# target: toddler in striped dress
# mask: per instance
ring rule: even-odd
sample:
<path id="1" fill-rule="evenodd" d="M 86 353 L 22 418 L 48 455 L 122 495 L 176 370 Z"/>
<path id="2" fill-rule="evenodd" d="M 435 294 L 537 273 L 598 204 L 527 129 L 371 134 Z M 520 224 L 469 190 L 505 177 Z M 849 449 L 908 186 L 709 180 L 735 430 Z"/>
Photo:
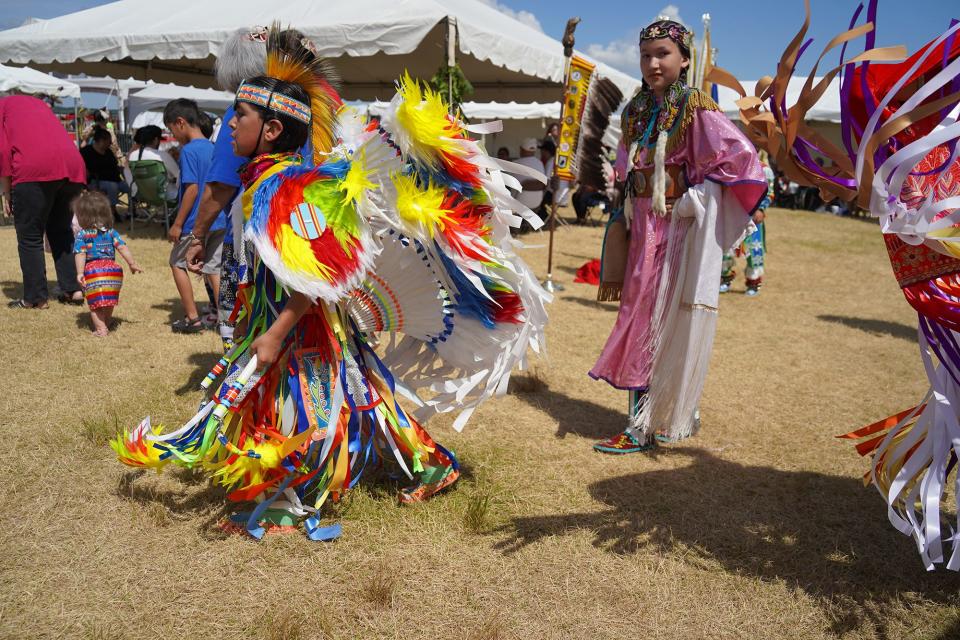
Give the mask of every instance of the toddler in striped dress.
<path id="1" fill-rule="evenodd" d="M 100 337 L 108 335 L 110 322 L 114 308 L 118 303 L 120 289 L 123 281 L 123 270 L 115 260 L 115 252 L 119 252 L 133 273 L 142 273 L 142 269 L 133 257 L 127 245 L 112 226 L 113 216 L 110 201 L 103 193 L 96 191 L 84 191 L 72 201 L 72 210 L 82 230 L 75 237 L 74 252 L 79 283 L 83 287 L 84 295 L 90 309 L 93 334 Z"/>

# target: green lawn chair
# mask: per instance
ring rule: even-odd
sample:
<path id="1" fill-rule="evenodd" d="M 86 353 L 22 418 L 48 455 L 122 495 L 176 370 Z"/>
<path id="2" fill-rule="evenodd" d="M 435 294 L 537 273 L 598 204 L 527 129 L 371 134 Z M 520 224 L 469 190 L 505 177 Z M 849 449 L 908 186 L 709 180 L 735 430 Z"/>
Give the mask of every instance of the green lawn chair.
<path id="1" fill-rule="evenodd" d="M 164 223 L 165 231 L 169 231 L 169 211 L 171 203 L 166 198 L 167 178 L 165 164 L 159 160 L 130 161 L 130 169 L 137 188 L 137 193 L 133 200 L 133 209 L 130 221 L 132 231 L 137 204 L 142 205 L 149 212 L 151 208 L 161 215 Z M 156 214 L 151 214 L 146 217 L 147 222 L 154 218 Z"/>

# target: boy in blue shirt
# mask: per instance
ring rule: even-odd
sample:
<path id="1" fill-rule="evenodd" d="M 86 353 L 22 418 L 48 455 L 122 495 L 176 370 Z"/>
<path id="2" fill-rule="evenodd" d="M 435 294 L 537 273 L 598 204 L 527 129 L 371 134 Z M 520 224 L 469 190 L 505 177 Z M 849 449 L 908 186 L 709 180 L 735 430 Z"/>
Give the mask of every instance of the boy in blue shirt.
<path id="1" fill-rule="evenodd" d="M 164 110 L 164 123 L 181 147 L 179 159 L 180 175 L 178 206 L 176 217 L 169 231 L 168 240 L 174 244 L 169 262 L 186 317 L 172 325 L 175 332 L 196 333 L 204 329 L 194 298 L 191 280 L 187 269 L 186 252 L 195 239 L 193 228 L 213 157 L 214 145 L 203 134 L 201 127 L 201 115 L 197 104 L 193 100 L 177 99 L 167 104 Z M 203 239 L 204 253 L 204 263 L 202 273 L 213 290 L 213 300 L 218 298 L 220 280 L 220 264 L 226 224 L 226 214 L 221 210 Z"/>

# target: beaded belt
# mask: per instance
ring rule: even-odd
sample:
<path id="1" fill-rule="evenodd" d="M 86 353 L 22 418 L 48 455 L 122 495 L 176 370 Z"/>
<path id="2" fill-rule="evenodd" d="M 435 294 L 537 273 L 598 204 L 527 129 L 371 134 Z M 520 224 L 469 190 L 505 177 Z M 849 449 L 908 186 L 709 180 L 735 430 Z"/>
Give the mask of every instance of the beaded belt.
<path id="1" fill-rule="evenodd" d="M 626 183 L 628 195 L 633 198 L 652 197 L 653 193 L 653 180 L 654 168 L 650 167 L 631 170 L 628 174 Z M 665 196 L 667 200 L 674 200 L 680 197 L 688 188 L 681 165 L 666 165 Z"/>

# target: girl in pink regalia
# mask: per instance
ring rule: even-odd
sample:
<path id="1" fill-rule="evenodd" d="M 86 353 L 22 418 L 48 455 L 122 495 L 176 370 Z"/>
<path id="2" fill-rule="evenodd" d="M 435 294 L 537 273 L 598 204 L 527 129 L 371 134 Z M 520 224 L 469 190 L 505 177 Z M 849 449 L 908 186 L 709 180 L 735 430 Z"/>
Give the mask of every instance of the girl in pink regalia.
<path id="1" fill-rule="evenodd" d="M 766 194 L 767 185 L 754 147 L 706 94 L 686 85 L 693 33 L 677 22 L 660 19 L 643 30 L 640 39 L 643 86 L 624 109 L 616 170 L 619 181 L 625 182 L 623 215 L 609 224 L 604 244 L 600 299 L 622 301 L 615 326 L 590 376 L 630 392 L 629 422 L 624 432 L 593 446 L 603 453 L 628 453 L 650 450 L 658 439 L 675 440 L 691 435 L 699 426 L 698 404 L 706 375 L 715 330 L 722 254 L 741 239 L 752 215 Z"/>

